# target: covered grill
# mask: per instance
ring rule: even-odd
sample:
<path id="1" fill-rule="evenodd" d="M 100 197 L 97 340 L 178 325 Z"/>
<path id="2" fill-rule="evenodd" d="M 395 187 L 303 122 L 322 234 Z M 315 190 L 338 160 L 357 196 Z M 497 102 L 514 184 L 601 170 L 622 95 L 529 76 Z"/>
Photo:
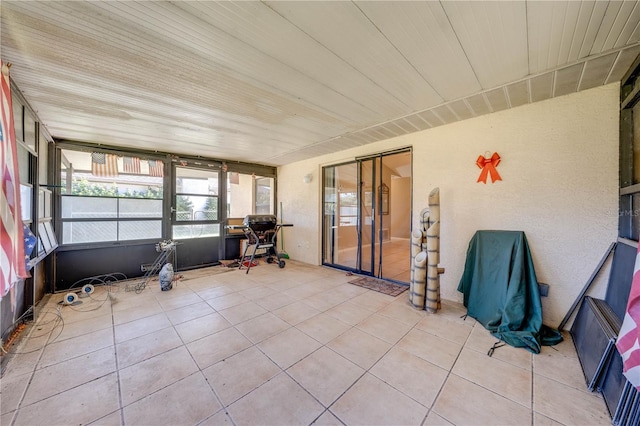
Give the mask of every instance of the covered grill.
<path id="1" fill-rule="evenodd" d="M 279 224 L 275 215 L 247 215 L 243 221 L 242 229 L 248 240 L 240 264 L 240 270 L 246 262 L 248 273 L 259 250 L 266 249 L 266 259 L 267 263 L 276 263 L 281 268 L 285 268 L 285 262 L 282 258 L 281 254 L 277 251 L 277 234 L 282 226 L 293 226 L 289 224 Z"/>

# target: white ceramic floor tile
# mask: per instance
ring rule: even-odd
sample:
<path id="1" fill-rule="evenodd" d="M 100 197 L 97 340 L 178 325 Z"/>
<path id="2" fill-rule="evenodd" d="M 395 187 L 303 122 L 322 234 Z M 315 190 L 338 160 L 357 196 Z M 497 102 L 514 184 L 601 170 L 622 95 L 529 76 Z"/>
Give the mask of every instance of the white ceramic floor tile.
<path id="1" fill-rule="evenodd" d="M 180 347 L 131 366 L 120 370 L 120 378 L 122 398 L 123 405 L 126 406 L 190 375 L 199 370 L 187 350 L 183 347 Z"/>
<path id="2" fill-rule="evenodd" d="M 218 311 L 224 310 L 240 304 L 245 303 L 249 301 L 247 298 L 236 292 L 224 295 L 210 299 L 206 299 L 206 302 L 213 308 Z"/>
<path id="3" fill-rule="evenodd" d="M 425 317 L 426 313 L 424 311 L 413 308 L 408 299 L 408 295 L 386 306 L 378 311 L 378 314 L 388 317 L 412 327 L 414 326 Z M 405 295 L 409 293 L 404 293 Z"/>
<path id="4" fill-rule="evenodd" d="M 232 324 L 235 325 L 259 316 L 267 312 L 265 309 L 253 302 L 249 301 L 223 310 L 219 310 L 219 313 L 228 321 Z"/>
<path id="5" fill-rule="evenodd" d="M 253 301 L 264 308 L 268 311 L 274 311 L 280 308 L 290 304 L 297 300 L 282 293 L 276 293 L 269 296 L 259 299 Z"/>
<path id="6" fill-rule="evenodd" d="M 451 373 L 433 407 L 434 412 L 446 420 L 454 424 L 497 425 L 526 425 L 531 424 L 532 414 L 530 409 L 490 391 L 476 384 L 461 378 Z"/>
<path id="7" fill-rule="evenodd" d="M 298 301 L 275 310 L 273 313 L 285 321 L 292 325 L 296 325 L 320 313 L 320 311 L 302 302 Z"/>
<path id="8" fill-rule="evenodd" d="M 170 291 L 162 292 L 155 297 L 164 311 L 167 311 L 199 303 L 204 300 L 193 291 L 182 288 L 175 288 Z"/>
<path id="9" fill-rule="evenodd" d="M 172 324 L 175 325 L 179 324 L 198 318 L 214 313 L 215 311 L 207 302 L 202 301 L 197 303 L 172 310 L 166 311 L 166 315 Z"/>
<path id="10" fill-rule="evenodd" d="M 443 385 L 449 373 L 445 370 L 414 355 L 400 349 L 394 348 L 379 361 L 370 371 L 370 373 L 387 383 L 424 406 L 430 408 Z"/>
<path id="11" fill-rule="evenodd" d="M 319 400 L 324 406 L 328 407 L 343 393 L 361 377 L 365 370 L 331 350 L 325 347 L 323 347 L 302 360 L 287 370 L 288 374 L 292 377 L 302 386 Z"/>
<path id="12" fill-rule="evenodd" d="M 414 328 L 404 337 L 398 342 L 397 347 L 422 358 L 444 369 L 449 370 L 451 369 L 462 348 L 462 345 L 438 337 L 429 333 L 423 332 Z"/>
<path id="13" fill-rule="evenodd" d="M 114 412 L 93 422 L 88 425 L 92 426 L 123 426 L 121 409 Z"/>
<path id="14" fill-rule="evenodd" d="M 38 365 L 41 368 L 52 365 L 78 357 L 114 345 L 113 330 L 109 328 L 90 333 L 84 335 L 47 345 L 43 352 L 42 357 Z"/>
<path id="15" fill-rule="evenodd" d="M 326 346 L 330 348 L 361 367 L 367 369 L 374 365 L 391 347 L 392 345 L 384 341 L 359 330 L 354 327 L 343 334 L 332 340 Z"/>
<path id="16" fill-rule="evenodd" d="M 113 327 L 112 320 L 112 315 L 110 311 L 108 314 L 86 319 L 82 321 L 77 321 L 69 323 L 65 319 L 63 324 L 61 324 L 61 329 L 59 335 L 55 329 L 50 343 L 61 341 L 80 336 L 103 329 L 110 329 Z"/>
<path id="17" fill-rule="evenodd" d="M 428 315 L 421 319 L 416 326 L 417 329 L 460 344 L 464 344 L 469 337 L 470 334 L 473 329 L 473 325 L 464 323 L 459 321 L 451 321 L 445 317 L 435 314 L 433 315 Z"/>
<path id="18" fill-rule="evenodd" d="M 271 313 L 266 313 L 259 316 L 239 324 L 235 327 L 253 343 L 258 343 L 287 329 L 292 326 Z"/>
<path id="19" fill-rule="evenodd" d="M 181 346 L 182 342 L 180 338 L 172 327 L 170 327 L 123 342 L 116 345 L 118 363 L 118 367 L 121 369 Z"/>
<path id="20" fill-rule="evenodd" d="M 125 424 L 136 425 L 195 425 L 206 419 L 221 408 L 220 404 L 200 372 L 196 373 L 182 379 L 128 406 L 124 407 L 123 412 Z"/>
<path id="21" fill-rule="evenodd" d="M 296 425 L 309 424 L 323 412 L 324 408 L 310 395 L 287 375 L 281 372 L 280 374 L 249 394 L 233 404 L 227 409 L 235 424 L 242 425 Z"/>
<path id="22" fill-rule="evenodd" d="M 426 416 L 428 409 L 414 401 L 392 387 L 370 374 L 366 374 L 331 406 L 331 412 L 345 424 L 354 425 L 358 424 L 375 425 L 420 425 Z"/>
<path id="23" fill-rule="evenodd" d="M 214 389 L 222 402 L 226 406 L 234 402 L 243 396 L 252 391 L 273 377 L 281 372 L 281 369 L 255 347 L 251 347 L 237 354 L 227 358 L 202 371 L 209 383 Z"/>
<path id="24" fill-rule="evenodd" d="M 223 316 L 216 312 L 175 325 L 175 328 L 183 342 L 188 343 L 210 335 L 231 327 L 231 325 Z"/>
<path id="25" fill-rule="evenodd" d="M 377 313 L 370 316 L 358 324 L 357 324 L 356 328 L 391 344 L 397 343 L 402 337 L 408 333 L 411 328 L 411 326 L 407 324 Z"/>
<path id="26" fill-rule="evenodd" d="M 295 328 L 290 328 L 282 332 L 259 343 L 257 347 L 262 351 L 282 369 L 286 369 L 302 359 L 319 348 L 321 344 L 304 333 Z"/>
<path id="27" fill-rule="evenodd" d="M 370 310 L 374 311 L 374 312 L 382 309 L 394 301 L 395 299 L 391 296 L 386 295 L 372 291 L 368 291 L 364 293 L 349 300 L 349 302 Z"/>
<path id="28" fill-rule="evenodd" d="M 546 348 L 533 357 L 533 365 L 534 373 L 560 382 L 585 392 L 589 392 L 586 386 L 586 382 L 582 370 L 579 359 L 576 357 L 563 355 L 562 353 L 552 348 Z"/>
<path id="29" fill-rule="evenodd" d="M 534 375 L 534 411 L 565 425 L 610 425 L 611 423 L 604 401 L 599 394 L 589 394 L 567 385 L 539 375 Z"/>
<path id="30" fill-rule="evenodd" d="M 327 410 L 316 419 L 312 424 L 314 426 L 341 426 L 344 424 L 339 420 L 328 410 Z"/>
<path id="31" fill-rule="evenodd" d="M 213 415 L 209 417 L 202 422 L 197 425 L 199 426 L 234 426 L 232 421 L 224 409 L 222 409 Z"/>
<path id="32" fill-rule="evenodd" d="M 532 387 L 531 378 L 531 373 L 529 370 L 520 368 L 503 361 L 490 357 L 485 353 L 480 353 L 470 349 L 464 348 L 461 353 L 454 366 L 452 372 L 457 375 L 527 407 L 531 408 L 531 402 L 532 398 L 531 391 Z"/>
<path id="33" fill-rule="evenodd" d="M 327 343 L 351 328 L 351 326 L 336 319 L 324 313 L 320 313 L 296 325 L 296 328 L 323 344 Z"/>
<path id="34" fill-rule="evenodd" d="M 353 326 L 363 321 L 367 318 L 373 314 L 370 310 L 363 308 L 351 303 L 344 302 L 326 311 L 325 313 L 343 322 Z"/>
<path id="35" fill-rule="evenodd" d="M 208 367 L 251 346 L 251 342 L 234 328 L 227 329 L 187 344 L 187 348 L 201 369 Z"/>
<path id="36" fill-rule="evenodd" d="M 83 384 L 94 380 L 116 371 L 116 360 L 114 346 L 110 347 L 44 368 L 37 370 L 34 374 L 23 401 L 23 405 L 31 404 Z M 4 406 L 6 401 L 4 399 L 7 394 L 3 392 L 3 401 L 1 405 Z M 11 391 L 11 393 L 16 392 L 17 388 Z"/>
<path id="37" fill-rule="evenodd" d="M 74 424 L 87 424 L 119 409 L 117 377 L 115 372 L 109 375 L 58 394 L 34 404 L 22 407 L 19 411 L 15 420 L 15 426 L 52 425 L 68 425 L 73 418 Z"/>
<path id="38" fill-rule="evenodd" d="M 438 415 L 432 411 L 430 411 L 427 417 L 427 418 L 423 424 L 423 426 L 456 426 L 454 425 Z M 472 421 L 470 419 L 469 424 L 472 424 Z"/>
<path id="39" fill-rule="evenodd" d="M 115 339 L 116 343 L 120 343 L 130 339 L 142 336 L 171 326 L 171 324 L 167 317 L 163 312 L 158 314 L 143 318 L 123 324 L 117 325 L 115 328 Z"/>
<path id="40" fill-rule="evenodd" d="M 13 411 L 17 409 L 20 402 L 31 379 L 32 374 L 30 373 L 19 375 L 15 375 L 8 377 L 3 377 L 0 381 L 0 394 L 1 398 L 0 407 L 0 414 L 5 414 Z"/>

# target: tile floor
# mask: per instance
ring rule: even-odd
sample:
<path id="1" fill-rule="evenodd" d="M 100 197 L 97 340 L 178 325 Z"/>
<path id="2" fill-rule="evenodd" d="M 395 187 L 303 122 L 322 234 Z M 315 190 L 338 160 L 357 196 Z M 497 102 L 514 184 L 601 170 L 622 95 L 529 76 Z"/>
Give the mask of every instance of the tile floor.
<path id="1" fill-rule="evenodd" d="M 587 391 L 572 343 L 568 340 L 535 356 L 522 349 L 502 347 L 491 357 L 485 355 L 495 340 L 471 319 L 463 320 L 464 307 L 445 301 L 441 312 L 432 315 L 409 307 L 406 293 L 395 298 L 348 284 L 345 272 L 288 261 L 285 270 L 263 263 L 248 274 L 235 270 L 208 276 L 190 277 L 189 273 L 170 292 L 161 292 L 155 281 L 140 294 L 124 291 L 124 285 L 114 288 L 101 287 L 80 305 L 57 307 L 62 295 L 53 295 L 41 311 L 38 322 L 14 348 L 2 378 L 0 425 L 312 425 L 607 425 L 611 423 L 601 396 Z"/>
<path id="2" fill-rule="evenodd" d="M 383 258 L 382 271 L 382 278 L 406 283 L 410 283 L 410 277 L 411 255 L 410 250 L 411 244 L 410 239 L 398 238 L 392 238 L 383 242 L 382 249 Z M 352 247 L 348 248 L 342 248 L 336 255 L 334 264 L 352 268 L 356 267 L 358 254 L 357 247 Z M 370 246 L 366 246 L 362 249 L 365 251 L 364 259 L 370 255 Z M 376 263 L 375 268 L 375 275 L 378 276 L 378 266 Z M 367 269 L 366 265 L 363 270 Z"/>

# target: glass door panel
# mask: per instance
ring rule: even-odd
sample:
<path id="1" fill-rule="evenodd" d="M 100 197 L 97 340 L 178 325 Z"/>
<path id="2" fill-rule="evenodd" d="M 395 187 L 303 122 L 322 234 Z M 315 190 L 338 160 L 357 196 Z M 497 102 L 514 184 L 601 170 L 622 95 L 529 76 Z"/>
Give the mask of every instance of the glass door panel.
<path id="1" fill-rule="evenodd" d="M 355 270 L 358 266 L 358 200 L 357 181 L 358 170 L 356 162 L 349 164 L 325 168 L 324 177 L 324 211 L 323 215 L 324 227 L 323 250 L 323 262 Z"/>
<path id="2" fill-rule="evenodd" d="M 219 172 L 217 171 L 175 166 L 174 171 L 175 178 L 173 187 L 172 220 L 172 239 L 177 240 L 179 244 L 177 250 L 177 269 L 185 269 L 218 263 L 219 251 L 221 228 L 220 220 L 221 218 L 219 202 L 220 185 Z"/>
<path id="3" fill-rule="evenodd" d="M 323 214 L 323 263 L 359 273 L 397 281 L 409 282 L 408 274 L 410 261 L 409 244 L 411 221 L 411 152 L 407 151 L 397 154 L 381 155 L 336 166 L 324 167 Z M 395 194 L 391 187 L 398 187 Z M 394 185 L 393 180 L 399 182 L 398 186 Z"/>
<path id="4" fill-rule="evenodd" d="M 374 182 L 375 176 L 374 164 L 373 160 L 367 160 L 360 163 L 360 193 L 361 207 L 360 211 L 361 235 L 361 263 L 360 268 L 363 273 L 371 274 L 373 270 L 375 249 L 375 227 L 376 215 L 375 200 L 376 198 Z"/>

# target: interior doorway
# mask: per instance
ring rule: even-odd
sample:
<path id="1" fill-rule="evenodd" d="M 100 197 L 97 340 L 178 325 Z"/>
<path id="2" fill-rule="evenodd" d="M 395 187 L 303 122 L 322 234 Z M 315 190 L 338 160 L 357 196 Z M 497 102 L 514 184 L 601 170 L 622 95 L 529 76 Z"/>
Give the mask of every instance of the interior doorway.
<path id="1" fill-rule="evenodd" d="M 408 283 L 410 278 L 411 191 L 411 149 L 406 149 L 357 159 L 353 162 L 332 166 L 328 166 L 323 169 L 323 264 L 353 271 L 357 273 L 399 282 Z"/>

